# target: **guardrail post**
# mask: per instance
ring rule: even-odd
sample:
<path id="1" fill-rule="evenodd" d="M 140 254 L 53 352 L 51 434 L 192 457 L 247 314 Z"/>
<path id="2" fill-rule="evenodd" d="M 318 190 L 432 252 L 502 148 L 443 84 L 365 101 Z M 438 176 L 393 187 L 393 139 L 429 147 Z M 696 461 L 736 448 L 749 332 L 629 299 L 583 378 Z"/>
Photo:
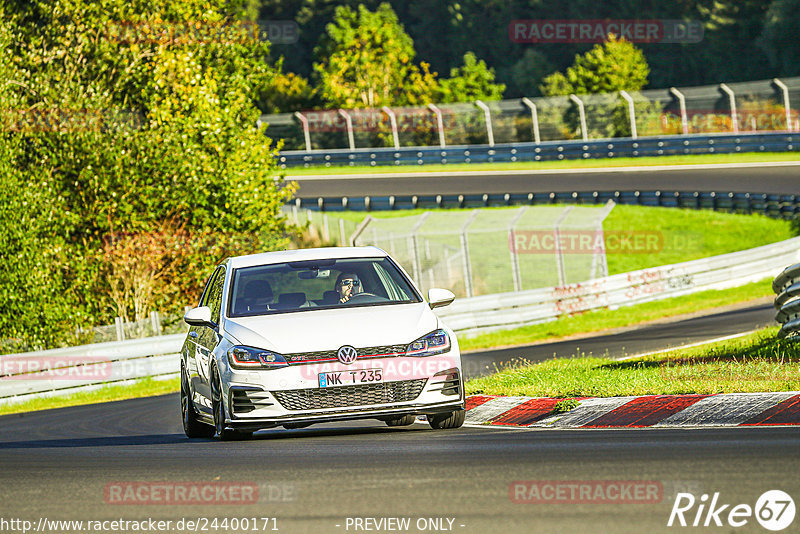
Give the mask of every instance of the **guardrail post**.
<path id="1" fill-rule="evenodd" d="M 339 229 L 340 237 L 339 246 L 345 246 L 346 242 L 347 242 L 345 228 L 344 219 L 340 218 L 339 221 Z"/>
<path id="2" fill-rule="evenodd" d="M 398 129 L 397 125 L 396 116 L 394 112 L 387 106 L 383 106 L 382 109 L 387 115 L 389 117 L 392 131 L 394 145 L 395 149 L 400 149 L 399 140 Z"/>
<path id="3" fill-rule="evenodd" d="M 485 118 L 487 133 L 489 146 L 494 146 L 494 141 L 492 125 L 491 118 L 491 113 L 489 107 L 485 103 L 480 100 L 476 100 L 474 104 L 483 110 Z"/>
<path id="4" fill-rule="evenodd" d="M 428 104 L 427 108 L 434 112 L 436 116 L 437 122 L 437 128 L 439 136 L 440 147 L 445 148 L 446 146 L 444 129 L 442 113 L 438 107 L 433 104 Z"/>
<path id="5" fill-rule="evenodd" d="M 478 215 L 478 210 L 473 210 L 472 212 L 461 228 L 460 235 L 464 273 L 465 288 L 466 296 L 470 297 L 474 296 L 472 280 L 471 266 L 467 233 L 468 228 Z"/>
<path id="6" fill-rule="evenodd" d="M 635 116 L 635 110 L 634 101 L 631 95 L 625 90 L 621 90 L 620 94 L 625 101 L 627 102 L 628 106 L 629 116 L 631 128 L 631 136 L 634 140 L 638 138 L 637 131 Z"/>
<path id="7" fill-rule="evenodd" d="M 512 273 L 513 286 L 515 291 L 522 291 L 522 286 L 519 262 L 519 256 L 516 250 L 515 231 L 515 227 L 520 218 L 522 217 L 527 209 L 527 206 L 522 206 L 518 211 L 509 224 L 508 235 Z"/>
<path id="8" fill-rule="evenodd" d="M 679 103 L 681 118 L 682 127 L 682 131 L 684 135 L 688 135 L 688 120 L 685 100 L 685 96 L 677 89 L 675 87 L 671 87 L 669 90 L 671 94 L 675 96 L 678 99 Z"/>
<path id="9" fill-rule="evenodd" d="M 540 143 L 540 134 L 538 116 L 538 111 L 535 103 L 527 97 L 523 97 L 522 102 L 530 109 L 531 113 L 533 134 L 534 140 L 537 144 Z"/>
<path id="10" fill-rule="evenodd" d="M 152 328 L 155 337 L 161 335 L 160 318 L 158 311 L 152 311 L 150 315 Z"/>
<path id="11" fill-rule="evenodd" d="M 581 99 L 574 94 L 569 95 L 570 100 L 577 104 L 579 110 L 580 122 L 582 137 L 583 141 L 588 141 L 588 136 L 586 122 L 585 109 L 584 104 Z"/>
<path id="12" fill-rule="evenodd" d="M 782 81 L 777 78 L 773 78 L 773 83 L 781 90 L 783 97 L 785 112 L 786 121 L 787 127 L 787 131 L 792 131 L 791 119 L 791 115 L 790 100 L 788 88 Z"/>
<path id="13" fill-rule="evenodd" d="M 307 117 L 305 117 L 301 112 L 295 112 L 294 115 L 301 123 L 303 128 L 305 145 L 306 147 L 306 152 L 310 152 L 311 150 L 310 131 Z"/>
<path id="14" fill-rule="evenodd" d="M 345 118 L 349 144 L 350 150 L 355 150 L 354 136 L 353 131 L 351 116 L 343 109 L 339 109 L 338 113 Z"/>
<path id="15" fill-rule="evenodd" d="M 121 317 L 115 317 L 115 323 L 117 338 L 118 341 L 125 341 L 124 325 L 123 321 Z"/>
<path id="16" fill-rule="evenodd" d="M 719 87 L 722 91 L 726 93 L 729 99 L 731 111 L 732 127 L 732 131 L 734 134 L 739 133 L 737 112 L 736 108 L 735 95 L 732 89 L 729 88 L 725 83 L 721 83 Z"/>

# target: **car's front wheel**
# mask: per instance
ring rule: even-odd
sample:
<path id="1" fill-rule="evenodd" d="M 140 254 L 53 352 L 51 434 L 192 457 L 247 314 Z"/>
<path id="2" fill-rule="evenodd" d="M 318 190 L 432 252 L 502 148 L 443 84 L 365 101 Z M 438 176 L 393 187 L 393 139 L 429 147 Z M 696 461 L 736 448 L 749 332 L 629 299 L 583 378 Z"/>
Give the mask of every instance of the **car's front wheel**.
<path id="1" fill-rule="evenodd" d="M 221 440 L 226 441 L 239 440 L 246 439 L 252 436 L 252 433 L 239 431 L 225 428 L 225 421 L 224 402 L 222 396 L 222 390 L 221 383 L 218 372 L 215 369 L 212 375 L 211 387 L 212 405 L 214 420 L 214 424 L 215 432 Z"/>
<path id="2" fill-rule="evenodd" d="M 416 416 L 412 414 L 413 415 L 407 415 L 386 420 L 386 424 L 391 427 L 408 426 L 414 423 Z"/>
<path id="3" fill-rule="evenodd" d="M 461 427 L 465 420 L 466 410 L 461 409 L 449 413 L 429 415 L 427 418 L 431 427 L 434 429 L 453 429 Z"/>
<path id="4" fill-rule="evenodd" d="M 216 432 L 214 427 L 200 421 L 192 403 L 188 379 L 184 370 L 181 371 L 181 397 L 180 397 L 183 426 L 186 436 L 190 438 L 212 438 Z"/>

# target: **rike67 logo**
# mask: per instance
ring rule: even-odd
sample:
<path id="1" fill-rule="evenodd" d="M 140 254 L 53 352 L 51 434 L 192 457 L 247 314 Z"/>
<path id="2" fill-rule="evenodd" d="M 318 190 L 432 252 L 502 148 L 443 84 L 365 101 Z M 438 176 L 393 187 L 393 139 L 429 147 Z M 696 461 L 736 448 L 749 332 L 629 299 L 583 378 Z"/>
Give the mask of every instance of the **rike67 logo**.
<path id="1" fill-rule="evenodd" d="M 722 526 L 741 527 L 746 525 L 754 518 L 764 528 L 771 531 L 781 531 L 791 525 L 795 517 L 796 510 L 794 501 L 788 494 L 780 490 L 771 490 L 762 494 L 757 500 L 753 508 L 748 504 L 730 505 L 721 501 L 719 492 L 715 492 L 709 502 L 709 495 L 703 494 L 698 500 L 692 493 L 678 493 L 668 520 L 667 526 L 696 527 Z"/>

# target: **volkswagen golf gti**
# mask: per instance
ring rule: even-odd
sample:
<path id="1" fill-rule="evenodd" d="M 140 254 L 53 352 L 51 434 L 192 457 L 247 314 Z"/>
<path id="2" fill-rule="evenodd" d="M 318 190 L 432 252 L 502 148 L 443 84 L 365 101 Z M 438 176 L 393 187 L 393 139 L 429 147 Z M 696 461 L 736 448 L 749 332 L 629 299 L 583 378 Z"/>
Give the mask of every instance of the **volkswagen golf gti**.
<path id="1" fill-rule="evenodd" d="M 207 282 L 198 306 L 187 312 L 183 320 L 191 326 L 181 352 L 181 408 L 185 434 L 191 438 L 219 436 L 223 440 L 244 438 L 259 430 L 273 427 L 300 428 L 316 423 L 375 418 L 391 426 L 411 425 L 419 415 L 425 415 L 432 429 L 459 428 L 465 420 L 465 403 L 461 358 L 456 337 L 431 310 L 451 303 L 455 295 L 446 289 L 429 289 L 426 302 L 407 274 L 387 253 L 376 247 L 345 247 L 281 251 L 229 258 L 216 267 Z"/>

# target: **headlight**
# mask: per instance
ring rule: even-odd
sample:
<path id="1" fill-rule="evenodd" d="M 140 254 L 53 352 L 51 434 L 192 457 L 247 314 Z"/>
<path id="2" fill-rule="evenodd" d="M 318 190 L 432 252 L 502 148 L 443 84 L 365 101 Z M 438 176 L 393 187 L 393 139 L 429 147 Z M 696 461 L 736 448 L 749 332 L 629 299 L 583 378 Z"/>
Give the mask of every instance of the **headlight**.
<path id="1" fill-rule="evenodd" d="M 228 352 L 228 357 L 231 367 L 239 369 L 273 369 L 287 367 L 288 364 L 282 355 L 269 351 L 246 346 L 234 346 Z"/>
<path id="2" fill-rule="evenodd" d="M 440 329 L 429 334 L 409 344 L 406 350 L 406 356 L 411 356 L 420 357 L 429 356 L 446 352 L 450 350 L 450 342 L 449 337 L 445 331 Z"/>

